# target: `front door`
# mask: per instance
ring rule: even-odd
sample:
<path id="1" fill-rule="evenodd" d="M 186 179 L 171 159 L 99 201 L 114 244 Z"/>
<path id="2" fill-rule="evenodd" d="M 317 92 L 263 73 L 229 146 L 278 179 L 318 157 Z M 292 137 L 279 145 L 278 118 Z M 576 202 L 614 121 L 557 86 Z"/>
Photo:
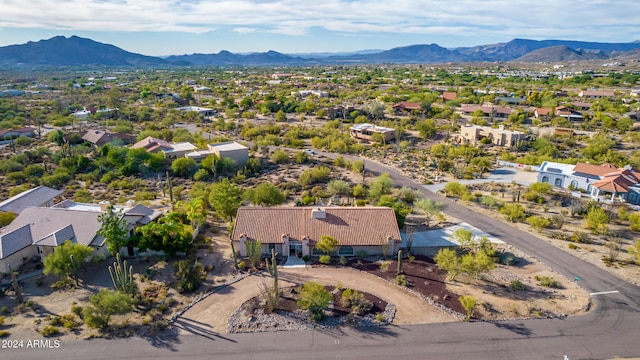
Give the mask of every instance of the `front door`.
<path id="1" fill-rule="evenodd" d="M 297 241 L 290 241 L 289 244 L 289 256 L 301 256 L 302 250 L 302 246 L 301 242 Z"/>

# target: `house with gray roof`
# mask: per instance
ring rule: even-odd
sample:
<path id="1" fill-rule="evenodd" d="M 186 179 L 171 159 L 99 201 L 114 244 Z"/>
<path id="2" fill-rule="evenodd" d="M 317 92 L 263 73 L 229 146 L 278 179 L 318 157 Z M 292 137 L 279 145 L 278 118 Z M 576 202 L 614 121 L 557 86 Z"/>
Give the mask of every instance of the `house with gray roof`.
<path id="1" fill-rule="evenodd" d="M 31 207 L 24 209 L 12 223 L 0 230 L 0 272 L 7 273 L 10 266 L 15 270 L 28 259 L 37 256 L 42 259 L 52 252 L 54 248 L 68 240 L 89 246 L 96 250 L 95 255 L 106 254 L 105 239 L 97 233 L 102 228 L 98 217 L 107 210 L 109 203 L 105 202 L 94 204 L 77 203 L 70 200 L 66 200 L 51 207 Z M 115 206 L 115 211 L 120 212 L 126 220 L 127 227 L 132 235 L 134 229 L 157 219 L 163 213 L 158 210 L 151 209 L 143 205 L 135 205 L 132 200 L 121 206 Z"/>
<path id="2" fill-rule="evenodd" d="M 48 207 L 53 205 L 53 200 L 57 197 L 61 195 L 63 191 L 54 189 L 46 186 L 38 186 L 38 187 L 22 192 L 10 198 L 0 202 L 0 211 L 5 212 L 11 212 L 18 215 L 27 208 L 32 207 Z"/>

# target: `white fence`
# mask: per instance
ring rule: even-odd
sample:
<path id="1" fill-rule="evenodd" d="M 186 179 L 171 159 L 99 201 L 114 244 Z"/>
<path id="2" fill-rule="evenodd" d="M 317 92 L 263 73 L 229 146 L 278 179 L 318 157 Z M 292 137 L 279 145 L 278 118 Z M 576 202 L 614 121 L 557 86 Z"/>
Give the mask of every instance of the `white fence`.
<path id="1" fill-rule="evenodd" d="M 497 163 L 500 166 L 511 167 L 523 170 L 528 170 L 537 172 L 540 170 L 540 166 L 531 165 L 527 165 L 519 163 L 508 162 L 506 161 L 498 160 Z"/>

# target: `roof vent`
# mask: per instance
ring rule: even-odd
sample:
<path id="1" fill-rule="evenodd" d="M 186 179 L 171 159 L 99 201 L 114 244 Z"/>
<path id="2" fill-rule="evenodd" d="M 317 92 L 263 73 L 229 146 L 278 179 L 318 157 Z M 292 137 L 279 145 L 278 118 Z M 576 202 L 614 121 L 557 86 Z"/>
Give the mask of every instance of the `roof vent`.
<path id="1" fill-rule="evenodd" d="M 110 202 L 105 200 L 99 202 L 100 210 L 101 212 L 105 212 L 107 211 L 109 206 L 110 206 Z"/>
<path id="2" fill-rule="evenodd" d="M 325 219 L 326 217 L 326 212 L 324 209 L 318 208 L 313 208 L 311 214 L 313 219 Z"/>

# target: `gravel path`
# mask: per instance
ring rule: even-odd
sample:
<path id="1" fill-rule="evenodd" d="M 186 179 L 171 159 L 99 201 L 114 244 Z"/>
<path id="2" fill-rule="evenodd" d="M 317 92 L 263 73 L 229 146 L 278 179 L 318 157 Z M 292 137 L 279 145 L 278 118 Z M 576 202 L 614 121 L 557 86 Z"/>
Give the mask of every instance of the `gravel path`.
<path id="1" fill-rule="evenodd" d="M 396 306 L 396 313 L 392 324 L 397 325 L 449 322 L 457 320 L 436 309 L 414 295 L 402 290 L 398 287 L 372 275 L 349 268 L 306 268 L 284 269 L 279 269 L 281 287 L 299 284 L 309 280 L 313 280 L 326 285 L 335 285 L 340 281 L 343 286 L 370 293 Z M 198 334 L 206 336 L 213 336 L 227 332 L 227 323 L 229 318 L 239 306 L 260 293 L 260 286 L 263 281 L 270 281 L 269 275 L 253 275 L 226 287 L 208 297 L 191 308 L 175 321 L 175 325 L 184 333 Z"/>

